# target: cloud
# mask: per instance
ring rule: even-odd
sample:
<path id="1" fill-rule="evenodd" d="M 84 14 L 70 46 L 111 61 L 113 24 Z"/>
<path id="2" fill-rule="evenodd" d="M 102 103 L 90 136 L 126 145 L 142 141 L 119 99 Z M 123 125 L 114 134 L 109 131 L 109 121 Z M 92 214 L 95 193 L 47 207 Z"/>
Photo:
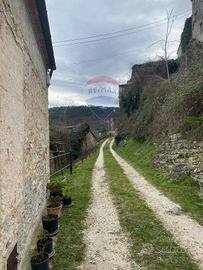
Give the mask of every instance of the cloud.
<path id="1" fill-rule="evenodd" d="M 57 69 L 54 73 L 52 81 L 52 85 L 49 90 L 49 96 L 50 106 L 71 105 L 83 104 L 85 101 L 84 86 L 88 80 L 94 77 L 104 75 L 113 77 L 120 83 L 124 83 L 129 79 L 131 72 L 131 68 L 134 64 L 156 59 L 156 55 L 161 52 L 161 44 L 157 43 L 153 44 L 164 37 L 166 25 L 162 23 L 154 26 L 154 22 L 166 18 L 166 9 L 173 9 L 175 14 L 183 14 L 176 18 L 170 39 L 170 50 L 177 50 L 181 33 L 183 28 L 186 17 L 189 17 L 191 13 L 191 0 L 127 0 L 123 1 L 111 0 L 96 0 L 92 1 L 74 0 L 47 0 L 47 5 L 53 41 L 57 41 L 77 38 L 106 33 L 139 26 L 149 24 L 146 30 L 134 31 L 130 34 L 96 42 L 60 47 L 54 47 Z"/>

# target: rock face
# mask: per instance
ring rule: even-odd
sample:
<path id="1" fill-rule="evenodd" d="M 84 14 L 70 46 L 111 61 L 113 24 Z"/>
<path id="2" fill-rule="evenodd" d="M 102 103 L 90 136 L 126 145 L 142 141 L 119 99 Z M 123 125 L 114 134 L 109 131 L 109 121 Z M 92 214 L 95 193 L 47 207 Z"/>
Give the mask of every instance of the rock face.
<path id="1" fill-rule="evenodd" d="M 120 115 L 121 121 L 117 123 L 119 129 L 125 129 L 125 131 L 130 130 L 130 125 L 128 128 L 127 126 L 129 122 L 129 117 L 135 112 L 139 109 L 140 104 L 140 100 L 144 90 L 147 86 L 152 84 L 158 81 L 160 82 L 166 78 L 166 67 L 164 61 L 155 61 L 153 62 L 149 62 L 142 64 L 137 64 L 132 67 L 132 72 L 130 80 L 125 84 L 119 86 L 119 91 L 120 111 Z"/>
<path id="2" fill-rule="evenodd" d="M 198 40 L 202 42 L 203 42 L 203 0 L 192 0 L 193 12 L 193 38 Z"/>
<path id="3" fill-rule="evenodd" d="M 175 134 L 170 136 L 168 141 L 161 144 L 162 145 L 157 145 L 158 154 L 156 156 L 155 160 L 155 164 L 167 170 L 171 174 L 176 177 L 184 174 L 191 174 L 195 179 L 199 181 L 203 181 L 203 142 L 191 141 L 186 140 L 181 138 L 181 134 Z"/>
<path id="4" fill-rule="evenodd" d="M 18 269 L 29 269 L 23 263 L 28 248 L 34 231 L 39 221 L 45 205 L 46 195 L 46 185 L 49 174 L 49 168 L 48 105 L 48 94 L 46 82 L 47 72 L 47 65 L 41 49 L 37 40 L 32 16 L 29 11 L 27 5 L 29 1 L 20 0 L 16 1 L 6 0 L 0 1 L 0 103 L 0 122 L 1 126 L 0 131 L 0 269 L 3 270 L 7 269 L 7 261 L 15 246 L 17 245 L 18 259 L 19 260 Z"/>

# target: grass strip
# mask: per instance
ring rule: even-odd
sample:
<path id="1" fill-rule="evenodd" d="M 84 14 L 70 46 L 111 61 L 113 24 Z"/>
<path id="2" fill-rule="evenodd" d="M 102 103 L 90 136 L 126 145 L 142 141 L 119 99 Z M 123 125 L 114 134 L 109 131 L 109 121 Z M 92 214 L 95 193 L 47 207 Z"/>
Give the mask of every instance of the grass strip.
<path id="1" fill-rule="evenodd" d="M 195 219 L 203 226 L 203 201 L 199 194 L 199 186 L 197 182 L 191 177 L 186 175 L 178 178 L 174 179 L 167 175 L 160 169 L 156 168 L 153 163 L 155 152 L 155 148 L 153 144 L 149 142 L 145 142 L 143 143 L 132 140 L 129 140 L 125 146 L 121 147 L 114 147 L 118 154 L 121 156 L 133 166 L 138 171 L 152 184 L 156 187 L 173 201 L 181 205 L 184 212 L 185 212 Z"/>
<path id="2" fill-rule="evenodd" d="M 95 153 L 82 163 L 81 163 L 74 168 L 73 175 L 69 177 L 70 187 L 70 193 L 74 204 L 72 208 L 68 209 L 63 209 L 63 214 L 60 220 L 60 230 L 56 244 L 55 250 L 56 254 L 54 262 L 54 270 L 76 270 L 78 266 L 82 263 L 85 255 L 85 245 L 83 239 L 84 221 L 86 217 L 88 207 L 91 201 L 91 183 L 92 173 L 95 162 L 98 155 L 98 151 Z"/>
<path id="3" fill-rule="evenodd" d="M 128 179 L 124 174 L 121 168 L 112 156 L 109 150 L 105 149 L 104 155 L 105 159 L 106 178 L 109 183 L 113 195 L 113 199 L 118 211 L 120 223 L 123 230 L 129 237 L 130 241 L 130 247 L 132 260 L 135 260 L 142 268 L 150 270 L 189 270 L 198 269 L 197 265 L 192 260 L 186 252 L 174 242 L 172 236 L 164 227 L 160 221 L 156 218 L 151 209 L 146 206 L 145 202 L 141 197 L 138 191 L 136 191 Z"/>

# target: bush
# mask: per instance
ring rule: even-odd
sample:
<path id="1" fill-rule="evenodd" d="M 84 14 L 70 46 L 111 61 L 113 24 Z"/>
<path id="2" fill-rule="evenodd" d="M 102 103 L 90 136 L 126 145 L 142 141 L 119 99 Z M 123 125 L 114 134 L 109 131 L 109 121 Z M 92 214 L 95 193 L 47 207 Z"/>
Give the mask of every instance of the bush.
<path id="1" fill-rule="evenodd" d="M 180 66 L 180 64 L 178 60 L 175 60 L 173 59 L 168 61 L 169 72 L 170 74 L 174 74 L 174 73 L 178 72 L 178 70 Z"/>
<path id="2" fill-rule="evenodd" d="M 134 111 L 138 109 L 139 105 L 139 101 L 140 99 L 139 94 L 134 92 L 134 93 L 131 91 L 129 91 L 126 95 L 122 95 L 120 99 L 120 105 L 124 110 L 127 115 L 128 118 L 132 115 Z"/>
<path id="3" fill-rule="evenodd" d="M 115 142 L 117 146 L 118 146 L 120 142 L 127 138 L 128 135 L 125 133 L 118 133 L 115 138 Z"/>
<path id="4" fill-rule="evenodd" d="M 47 189 L 51 191 L 63 191 L 61 190 L 65 187 L 66 183 L 64 180 L 56 179 L 52 179 L 47 185 Z"/>

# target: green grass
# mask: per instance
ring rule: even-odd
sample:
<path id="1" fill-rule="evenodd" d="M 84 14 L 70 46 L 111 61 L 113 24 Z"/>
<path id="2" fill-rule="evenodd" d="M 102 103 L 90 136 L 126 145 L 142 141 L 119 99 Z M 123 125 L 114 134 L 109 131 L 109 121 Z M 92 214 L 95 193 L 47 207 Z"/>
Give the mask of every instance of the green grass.
<path id="1" fill-rule="evenodd" d="M 83 241 L 84 220 L 85 220 L 87 214 L 87 210 L 91 200 L 91 183 L 92 171 L 98 154 L 98 150 L 96 153 L 91 156 L 85 161 L 76 166 L 73 171 L 73 175 L 69 178 L 70 184 L 70 193 L 73 200 L 74 206 L 69 209 L 63 209 L 63 214 L 60 220 L 60 231 L 57 238 L 56 246 L 55 250 L 56 254 L 54 262 L 54 270 L 76 270 L 77 266 L 81 264 L 84 258 L 85 254 L 85 245 Z"/>
<path id="2" fill-rule="evenodd" d="M 145 178 L 166 195 L 175 202 L 180 204 L 184 211 L 198 221 L 203 226 L 203 201 L 198 194 L 199 192 L 199 187 L 197 183 L 189 176 L 184 176 L 180 177 L 175 181 L 161 171 L 156 168 L 153 164 L 153 158 L 155 151 L 153 144 L 148 142 L 143 143 L 132 140 L 129 140 L 127 144 L 123 147 L 117 148 L 115 146 L 115 150 L 127 161 L 141 173 Z"/>
<path id="3" fill-rule="evenodd" d="M 105 165 L 107 180 L 109 183 L 113 195 L 113 199 L 118 211 L 120 223 L 124 231 L 129 236 L 130 242 L 131 258 L 141 266 L 149 270 L 193 270 L 198 268 L 183 249 L 178 246 L 174 242 L 170 233 L 166 231 L 162 224 L 157 220 L 152 211 L 148 208 L 143 200 L 123 173 L 123 171 L 112 156 L 109 150 L 105 149 Z"/>

